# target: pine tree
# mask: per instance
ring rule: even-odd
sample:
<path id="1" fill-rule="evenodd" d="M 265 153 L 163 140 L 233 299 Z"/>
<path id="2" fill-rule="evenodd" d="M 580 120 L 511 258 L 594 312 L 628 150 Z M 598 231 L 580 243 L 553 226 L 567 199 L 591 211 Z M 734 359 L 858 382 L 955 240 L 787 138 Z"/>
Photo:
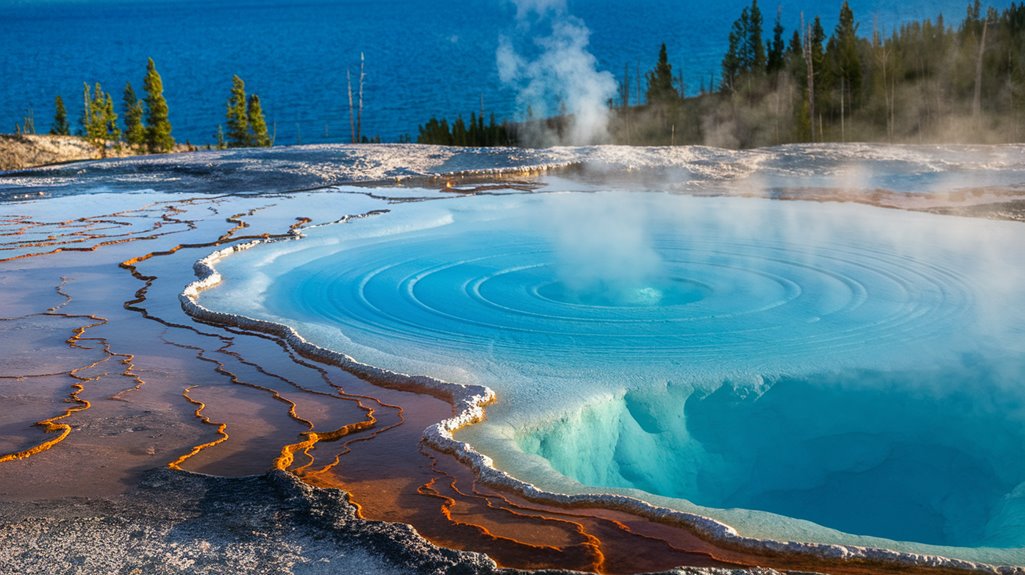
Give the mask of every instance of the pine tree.
<path id="1" fill-rule="evenodd" d="M 124 135 L 126 143 L 133 148 L 138 147 L 142 147 L 146 142 L 146 131 L 142 123 L 144 111 L 142 102 L 138 99 L 130 82 L 126 83 L 123 95 Z"/>
<path id="2" fill-rule="evenodd" d="M 101 84 L 97 83 L 92 91 L 86 83 L 84 87 L 84 93 L 83 132 L 86 139 L 98 147 L 104 147 L 104 142 L 107 138 L 107 131 L 106 100 Z"/>
<path id="3" fill-rule="evenodd" d="M 862 80 L 861 65 L 858 50 L 857 26 L 855 22 L 853 13 L 846 0 L 842 4 L 837 25 L 827 47 L 826 57 L 831 75 L 832 85 L 839 85 L 848 97 L 848 101 L 859 94 Z"/>
<path id="4" fill-rule="evenodd" d="M 84 84 L 83 93 L 82 135 L 90 142 L 99 148 L 105 156 L 108 142 L 118 142 L 121 134 L 117 124 L 117 114 L 114 109 L 113 98 L 109 93 L 104 92 L 100 83 L 96 83 L 94 88 L 90 89 L 89 84 Z"/>
<path id="5" fill-rule="evenodd" d="M 803 46 L 799 31 L 794 31 L 787 49 L 787 54 L 789 58 L 802 57 L 803 59 Z"/>
<path id="6" fill-rule="evenodd" d="M 104 132 L 104 139 L 109 142 L 117 142 L 120 147 L 121 131 L 118 126 L 118 116 L 115 110 L 114 101 L 110 93 L 105 93 L 102 108 L 102 113 L 104 124 L 103 130 Z"/>
<path id="7" fill-rule="evenodd" d="M 467 131 L 467 145 L 472 146 L 478 146 L 480 145 L 479 141 L 480 135 L 478 131 L 478 124 L 476 114 L 475 112 L 471 112 L 468 130 Z"/>
<path id="8" fill-rule="evenodd" d="M 774 74 L 780 72 L 784 67 L 784 63 L 785 45 L 783 37 L 784 29 L 781 23 L 781 15 L 778 10 L 773 33 L 773 38 L 770 44 L 767 58 L 766 69 L 769 74 Z"/>
<path id="9" fill-rule="evenodd" d="M 806 89 L 807 75 L 807 63 L 805 59 L 805 47 L 801 36 L 801 32 L 795 30 L 787 47 L 785 54 L 785 65 L 787 72 L 796 84 L 801 87 L 802 91 Z"/>
<path id="10" fill-rule="evenodd" d="M 151 153 L 166 152 L 171 150 L 175 144 L 172 134 L 172 127 L 169 120 L 169 109 L 163 94 L 162 80 L 155 67 L 154 60 L 150 58 L 147 65 L 147 73 L 145 77 L 144 84 L 146 111 L 146 147 Z"/>
<path id="11" fill-rule="evenodd" d="M 487 134 L 485 144 L 487 146 L 493 146 L 500 145 L 501 141 L 500 134 L 500 129 L 496 123 L 495 113 L 491 111 L 489 118 L 489 123 L 487 129 Z"/>
<path id="12" fill-rule="evenodd" d="M 807 69 L 805 86 L 808 91 L 808 106 L 812 139 L 814 140 L 816 132 L 816 117 L 820 112 L 816 111 L 817 106 L 816 102 L 820 100 L 820 96 L 830 90 L 827 85 L 828 76 L 823 73 L 824 63 L 824 56 L 823 43 L 825 39 L 825 33 L 820 19 L 817 15 L 810 28 L 810 35 L 807 39 L 805 60 Z"/>
<path id="13" fill-rule="evenodd" d="M 239 76 L 235 75 L 232 80 L 232 86 L 229 98 L 227 102 L 227 145 L 231 148 L 249 146 L 249 123 L 244 81 Z"/>
<path id="14" fill-rule="evenodd" d="M 217 131 L 215 135 L 216 143 L 216 149 L 220 150 L 225 149 L 227 145 L 222 125 L 218 125 Z"/>
<path id="15" fill-rule="evenodd" d="M 752 0 L 749 16 L 746 47 L 747 56 L 746 71 L 751 72 L 760 71 L 766 69 L 766 59 L 765 46 L 763 42 L 763 22 L 761 13 L 756 0 Z"/>
<path id="16" fill-rule="evenodd" d="M 466 146 L 466 128 L 465 123 L 460 114 L 452 125 L 452 144 L 456 146 Z"/>
<path id="17" fill-rule="evenodd" d="M 742 11 L 740 18 L 733 23 L 728 38 L 728 47 L 722 62 L 722 76 L 720 88 L 723 93 L 735 91 L 737 81 L 744 70 L 744 58 L 742 45 L 747 35 L 748 22 L 749 16 L 746 6 Z"/>
<path id="18" fill-rule="evenodd" d="M 83 109 L 79 122 L 79 134 L 89 140 L 91 140 L 89 129 L 92 123 L 92 99 L 90 87 L 88 83 L 83 83 Z"/>
<path id="19" fill-rule="evenodd" d="M 812 62 L 817 76 L 823 65 L 824 55 L 823 44 L 826 38 L 824 30 L 820 19 L 817 15 L 811 28 L 810 49 Z"/>
<path id="20" fill-rule="evenodd" d="M 266 147 L 271 145 L 267 127 L 262 110 L 261 103 L 258 95 L 254 94 L 249 96 L 247 109 L 248 131 L 248 140 L 250 145 L 260 147 Z"/>
<path id="21" fill-rule="evenodd" d="M 69 135 L 70 131 L 65 106 L 62 97 L 58 95 L 55 99 L 55 113 L 53 123 L 50 132 L 51 135 Z"/>
<path id="22" fill-rule="evenodd" d="M 620 87 L 620 94 L 622 107 L 623 111 L 629 109 L 630 103 L 630 85 L 629 64 L 624 64 L 624 78 Z"/>
<path id="23" fill-rule="evenodd" d="M 660 49 L 658 61 L 654 69 L 646 74 L 648 85 L 646 95 L 648 103 L 655 105 L 669 105 L 678 100 L 679 96 L 674 87 L 672 67 L 668 60 L 666 44 L 662 43 Z"/>

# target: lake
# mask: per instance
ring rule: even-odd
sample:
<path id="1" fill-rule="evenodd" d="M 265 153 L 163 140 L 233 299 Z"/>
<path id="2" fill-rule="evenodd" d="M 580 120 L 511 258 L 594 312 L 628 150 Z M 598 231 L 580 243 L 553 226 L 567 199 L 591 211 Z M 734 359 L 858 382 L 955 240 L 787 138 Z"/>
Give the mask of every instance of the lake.
<path id="1" fill-rule="evenodd" d="M 390 142 L 411 134 L 432 115 L 450 117 L 482 109 L 501 120 L 522 118 L 526 109 L 516 99 L 518 88 L 500 82 L 495 53 L 503 36 L 529 52 L 536 29 L 516 22 L 516 6 L 508 0 L 449 0 L 441 3 L 410 0 L 305 0 L 299 3 L 276 0 L 164 0 L 160 1 L 54 0 L 0 0 L 0 132 L 12 131 L 31 109 L 38 132 L 49 130 L 55 95 L 63 95 L 73 126 L 80 115 L 82 82 L 101 82 L 119 103 L 126 80 L 140 92 L 147 57 L 153 57 L 163 78 L 176 140 L 210 144 L 223 117 L 233 73 L 245 78 L 249 90 L 260 95 L 278 144 L 341 142 L 349 137 L 346 71 L 358 74 L 360 51 L 366 55 L 364 133 Z M 681 65 L 690 94 L 716 79 L 730 26 L 747 2 L 734 0 L 711 3 L 665 0 L 570 0 L 567 9 L 591 30 L 590 47 L 598 68 L 620 77 L 625 67 L 653 68 L 661 41 L 666 43 L 675 72 Z M 886 33 L 905 22 L 944 13 L 947 23 L 958 24 L 966 11 L 964 0 L 856 0 L 850 3 L 865 35 L 874 27 Z M 802 16 L 821 15 L 827 32 L 834 28 L 840 2 L 794 1 L 761 5 L 768 37 L 778 8 L 789 38 Z M 1001 0 L 994 5 L 1003 8 L 1010 2 Z"/>

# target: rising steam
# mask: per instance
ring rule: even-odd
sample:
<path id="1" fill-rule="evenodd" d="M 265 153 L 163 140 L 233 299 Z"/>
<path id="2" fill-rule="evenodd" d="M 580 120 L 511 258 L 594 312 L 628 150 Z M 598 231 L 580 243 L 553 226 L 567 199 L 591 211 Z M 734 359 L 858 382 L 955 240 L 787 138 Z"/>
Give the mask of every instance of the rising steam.
<path id="1" fill-rule="evenodd" d="M 610 72 L 597 70 L 596 58 L 588 51 L 590 31 L 582 20 L 568 13 L 564 0 L 514 0 L 517 11 L 517 38 L 502 35 L 497 52 L 497 64 L 501 80 L 519 88 L 518 103 L 522 110 L 531 109 L 536 117 L 547 117 L 566 112 L 566 131 L 554 132 L 537 126 L 538 134 L 528 134 L 542 144 L 586 145 L 606 142 L 609 138 L 608 126 L 609 112 L 606 103 L 616 93 L 616 83 Z M 520 37 L 530 39 L 529 44 L 518 50 L 515 40 Z"/>
<path id="2" fill-rule="evenodd" d="M 626 302 L 637 299 L 638 294 L 646 294 L 651 303 L 657 303 L 658 294 L 654 285 L 660 283 L 664 271 L 663 261 L 653 244 L 649 231 L 657 215 L 651 212 L 651 203 L 636 200 L 631 195 L 598 193 L 589 195 L 559 195 L 550 200 L 541 220 L 555 253 L 555 270 L 561 283 L 574 295 L 590 300 L 599 294 L 611 301 Z"/>

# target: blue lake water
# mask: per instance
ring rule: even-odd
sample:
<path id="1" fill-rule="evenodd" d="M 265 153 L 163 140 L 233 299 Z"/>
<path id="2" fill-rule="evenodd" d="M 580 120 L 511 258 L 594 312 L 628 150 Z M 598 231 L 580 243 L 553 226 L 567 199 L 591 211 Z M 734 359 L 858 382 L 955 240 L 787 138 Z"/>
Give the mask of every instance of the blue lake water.
<path id="1" fill-rule="evenodd" d="M 364 133 L 393 141 L 434 115 L 451 117 L 480 109 L 482 95 L 485 110 L 503 118 L 522 118 L 516 87 L 501 84 L 495 55 L 502 34 L 529 55 L 535 29 L 516 26 L 514 5 L 509 0 L 448 0 L 440 3 L 411 0 L 311 0 L 295 3 L 272 0 L 118 0 L 0 0 L 0 132 L 12 131 L 28 110 L 33 109 L 38 132 L 49 130 L 55 95 L 63 95 L 73 122 L 80 112 L 82 82 L 101 82 L 118 100 L 126 80 L 140 90 L 147 56 L 153 56 L 163 77 L 176 138 L 194 143 L 212 143 L 217 126 L 224 121 L 224 109 L 232 74 L 240 74 L 263 100 L 268 121 L 276 127 L 277 144 L 345 141 L 349 134 L 345 69 L 357 67 L 361 50 L 367 57 L 367 73 Z M 718 73 L 730 25 L 748 2 L 741 0 L 705 3 L 664 0 L 569 0 L 569 12 L 582 19 L 591 31 L 591 48 L 599 68 L 620 76 L 625 66 L 651 68 L 660 42 L 667 42 L 672 64 L 682 68 L 691 93 Z M 965 11 L 965 0 L 855 0 L 850 3 L 866 35 L 874 23 L 885 32 L 905 21 L 944 14 L 950 23 L 959 22 Z M 834 26 L 840 2 L 797 0 L 779 3 L 788 34 L 798 26 L 800 14 L 821 15 L 827 31 Z M 767 31 L 771 29 L 777 3 L 763 2 Z M 999 0 L 994 5 L 1001 8 L 1010 2 Z"/>

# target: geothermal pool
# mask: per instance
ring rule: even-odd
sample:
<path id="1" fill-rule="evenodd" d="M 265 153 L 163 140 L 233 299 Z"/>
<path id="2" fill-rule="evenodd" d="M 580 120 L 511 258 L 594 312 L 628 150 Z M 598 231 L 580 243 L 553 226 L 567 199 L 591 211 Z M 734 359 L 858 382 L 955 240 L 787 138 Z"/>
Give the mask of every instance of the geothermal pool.
<path id="1" fill-rule="evenodd" d="M 1 356 L 0 500 L 45 499 L 78 529 L 80 513 L 63 496 L 126 497 L 106 512 L 116 515 L 162 466 L 235 478 L 275 468 L 313 486 L 345 488 L 369 519 L 409 523 L 436 545 L 485 553 L 500 565 L 623 573 L 660 571 L 678 565 L 767 565 L 783 569 L 860 571 L 866 559 L 882 568 L 970 565 L 933 556 L 1024 566 L 1022 421 L 1025 159 L 1023 146 L 895 146 L 854 144 L 793 146 L 744 151 L 697 148 L 448 149 L 425 146 L 325 146 L 223 151 L 95 162 L 0 174 L 2 318 L 7 356 Z M 292 326 L 315 344 L 350 355 L 362 365 L 312 349 L 284 331 L 200 310 L 196 302 L 215 311 L 231 311 Z M 484 421 L 445 436 L 452 414 L 475 417 L 484 389 L 495 390 Z M 219 287 L 179 297 L 198 274 Z M 0 530 L 12 550 L 26 549 L 24 531 Z M 71 545 L 68 558 L 84 553 L 112 560 L 108 551 Z M 449 386 L 376 368 L 468 385 Z M 281 517 L 272 502 L 252 514 Z M 318 527 L 307 549 L 324 549 Z M 329 493 L 305 490 L 300 503 Z M 427 549 L 414 536 L 407 549 Z"/>
<path id="2" fill-rule="evenodd" d="M 290 325 L 312 342 L 384 369 L 491 387 L 498 396 L 485 421 L 457 434 L 516 478 L 557 493 L 617 493 L 718 519 L 750 537 L 875 546 L 985 561 L 1019 563 L 1025 560 L 1025 319 L 1025 232 L 1020 223 L 952 217 L 848 204 L 684 195 L 553 180 L 536 193 L 451 197 L 423 191 L 432 201 L 389 204 L 387 213 L 307 230 L 303 240 L 267 243 L 219 262 L 224 284 L 201 295 L 204 307 Z"/>

